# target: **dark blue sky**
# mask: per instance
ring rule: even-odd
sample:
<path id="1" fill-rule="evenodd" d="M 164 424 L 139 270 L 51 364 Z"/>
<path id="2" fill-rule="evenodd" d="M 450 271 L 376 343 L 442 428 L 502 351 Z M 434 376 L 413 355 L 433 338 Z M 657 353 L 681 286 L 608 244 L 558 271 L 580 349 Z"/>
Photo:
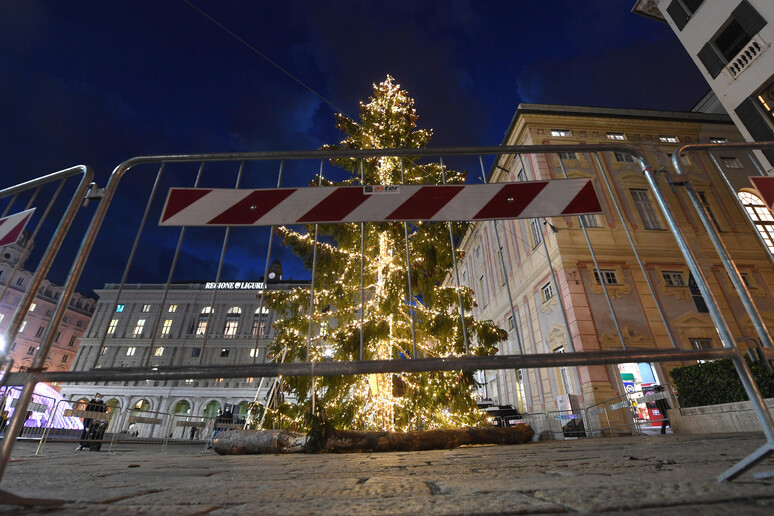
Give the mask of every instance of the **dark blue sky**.
<path id="1" fill-rule="evenodd" d="M 354 0 L 267 2 L 189 1 L 349 115 L 356 117 L 358 102 L 371 94 L 371 84 L 390 74 L 415 97 L 420 126 L 434 129 L 436 146 L 499 144 L 519 102 L 676 110 L 689 110 L 709 88 L 668 26 L 630 13 L 634 0 L 501 1 L 473 2 L 468 0 L 367 2 Z M 95 168 L 99 185 L 103 186 L 115 165 L 133 156 L 151 154 L 312 149 L 341 139 L 333 124 L 334 109 L 192 7 L 186 0 L 80 1 L 0 0 L 0 188 L 82 162 Z M 110 245 L 111 230 L 84 274 L 82 290 L 121 279 L 123 247 Z M 164 281 L 177 233 L 158 233 L 152 240 L 157 250 L 144 245 L 135 281 Z M 196 245 L 185 254 L 187 270 L 176 279 L 213 278 L 222 235 L 212 247 L 193 236 Z M 237 243 L 226 259 L 225 279 L 247 280 L 263 270 L 264 250 L 255 265 L 245 266 L 257 247 Z M 120 200 L 123 217 L 134 210 L 138 221 L 143 207 Z M 309 276 L 288 260 L 286 275 Z M 66 267 L 58 264 L 51 279 L 62 281 Z M 133 229 L 122 234 L 123 241 L 133 238 Z"/>

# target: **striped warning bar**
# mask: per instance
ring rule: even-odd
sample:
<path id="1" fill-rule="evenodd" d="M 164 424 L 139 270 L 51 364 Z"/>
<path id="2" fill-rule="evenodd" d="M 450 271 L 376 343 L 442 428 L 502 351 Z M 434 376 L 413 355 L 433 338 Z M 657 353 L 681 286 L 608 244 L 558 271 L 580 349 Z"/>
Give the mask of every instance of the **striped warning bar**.
<path id="1" fill-rule="evenodd" d="M 249 226 L 330 223 L 398 221 L 455 221 L 564 216 L 601 212 L 601 207 L 590 179 L 564 179 L 500 184 L 460 185 L 387 185 L 260 189 L 254 190 L 232 189 L 173 188 L 169 192 L 159 223 L 164 226 Z"/>
<path id="2" fill-rule="evenodd" d="M 32 208 L 0 219 L 0 246 L 3 246 L 15 243 L 29 221 L 36 208 Z"/>

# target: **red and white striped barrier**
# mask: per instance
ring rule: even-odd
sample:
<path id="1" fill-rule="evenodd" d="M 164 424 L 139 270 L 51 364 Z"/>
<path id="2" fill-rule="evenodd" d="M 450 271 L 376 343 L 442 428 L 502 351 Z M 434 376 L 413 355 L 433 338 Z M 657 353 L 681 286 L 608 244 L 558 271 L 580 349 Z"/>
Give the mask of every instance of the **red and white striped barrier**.
<path id="1" fill-rule="evenodd" d="M 0 246 L 3 246 L 15 243 L 32 216 L 36 208 L 32 208 L 12 215 L 10 215 L 0 219 Z"/>
<path id="2" fill-rule="evenodd" d="M 774 209 L 774 177 L 754 176 L 749 178 L 751 182 L 761 195 L 764 202 L 769 209 Z"/>
<path id="3" fill-rule="evenodd" d="M 282 188 L 249 190 L 235 189 L 174 188 L 169 191 L 160 222 L 164 226 L 250 226 L 331 223 L 399 221 L 456 221 L 565 216 L 602 212 L 601 207 L 590 179 L 564 179 L 500 184 L 460 185 L 409 185 Z"/>

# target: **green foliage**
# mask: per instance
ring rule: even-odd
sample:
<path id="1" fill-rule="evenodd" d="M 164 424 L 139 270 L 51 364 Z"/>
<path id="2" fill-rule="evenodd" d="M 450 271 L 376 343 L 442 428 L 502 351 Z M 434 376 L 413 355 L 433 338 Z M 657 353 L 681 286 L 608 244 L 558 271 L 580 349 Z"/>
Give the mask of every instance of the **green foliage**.
<path id="1" fill-rule="evenodd" d="M 677 390 L 681 407 L 692 407 L 746 401 L 748 397 L 734 366 L 732 360 L 723 359 L 672 369 L 669 373 L 673 380 Z M 764 398 L 774 397 L 774 377 L 760 361 L 754 363 L 747 359 L 748 365 L 752 371 L 753 377 Z"/>
<path id="2" fill-rule="evenodd" d="M 365 305 L 362 324 L 363 359 L 411 360 L 413 353 L 412 322 L 417 344 L 417 357 L 464 356 L 466 347 L 460 316 L 460 301 L 466 314 L 465 325 L 471 355 L 491 355 L 497 352 L 497 344 L 507 339 L 507 333 L 489 321 L 478 321 L 469 315 L 476 302 L 470 289 L 441 286 L 454 263 L 448 223 L 372 223 L 363 226 L 365 249 L 361 256 L 361 224 L 319 224 L 312 313 L 310 338 L 310 295 L 308 289 L 267 293 L 267 303 L 285 316 L 275 323 L 276 333 L 268 353 L 288 361 L 323 360 L 350 361 L 360 359 L 361 333 L 360 303 Z M 285 379 L 285 391 L 296 396 L 298 403 L 282 403 L 267 411 L 267 423 L 295 429 L 312 429 L 317 436 L 326 428 L 355 429 L 384 429 L 384 422 L 375 419 L 374 375 Z M 473 396 L 476 386 L 471 371 L 380 375 L 381 393 L 386 385 L 393 391 L 392 422 L 397 429 L 436 428 L 481 424 L 483 419 Z M 431 131 L 416 129 L 417 116 L 410 96 L 389 78 L 374 87 L 374 96 L 361 106 L 359 122 L 338 114 L 336 126 L 348 135 L 339 145 L 326 148 L 423 148 L 432 136 Z M 466 173 L 443 169 L 439 163 L 419 163 L 415 159 L 386 157 L 382 158 L 332 160 L 332 164 L 349 172 L 349 177 L 337 183 L 317 178 L 312 185 L 464 183 Z M 308 227 L 304 233 L 281 227 L 276 230 L 284 243 L 312 269 L 315 227 Z M 450 229 L 457 239 L 468 229 L 468 223 L 453 223 Z M 407 277 L 411 278 L 413 298 L 409 302 Z M 409 269 L 406 265 L 406 244 L 412 255 Z M 361 302 L 361 264 L 363 269 L 364 298 Z M 316 410 L 312 415 L 312 395 Z"/>

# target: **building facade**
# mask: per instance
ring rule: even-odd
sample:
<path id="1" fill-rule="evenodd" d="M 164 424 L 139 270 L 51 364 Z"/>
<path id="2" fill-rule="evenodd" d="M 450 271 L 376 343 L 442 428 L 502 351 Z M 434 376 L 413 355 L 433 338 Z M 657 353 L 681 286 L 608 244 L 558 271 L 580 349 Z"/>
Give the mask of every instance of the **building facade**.
<path id="1" fill-rule="evenodd" d="M 74 372 L 97 368 L 203 366 L 221 366 L 260 363 L 265 359 L 266 347 L 272 338 L 272 325 L 277 315 L 260 301 L 263 289 L 287 289 L 308 285 L 308 282 L 283 281 L 280 262 L 275 261 L 269 275 L 269 282 L 199 282 L 170 284 L 168 290 L 164 284 L 126 284 L 119 294 L 119 284 L 109 284 L 97 292 L 99 299 L 93 319 L 86 331 L 73 367 Z M 124 410 L 137 410 L 210 417 L 231 405 L 235 415 L 244 415 L 260 387 L 259 396 L 265 397 L 271 385 L 270 379 L 250 378 L 218 378 L 198 380 L 81 382 L 77 384 L 60 385 L 64 399 L 75 401 L 90 399 L 98 390 L 109 405 Z"/>
<path id="2" fill-rule="evenodd" d="M 478 303 L 473 316 L 492 320 L 510 333 L 508 342 L 501 346 L 502 355 L 622 349 L 721 347 L 715 327 L 673 237 L 654 202 L 638 163 L 626 153 L 598 153 L 564 152 L 555 154 L 501 155 L 490 170 L 490 183 L 569 178 L 591 178 L 604 210 L 602 214 L 585 216 L 479 222 L 473 225 L 460 244 L 465 256 L 460 266 L 460 282 L 474 290 Z M 671 153 L 683 144 L 740 139 L 738 131 L 726 115 L 520 104 L 503 144 L 516 145 L 625 143 L 642 149 L 652 167 L 672 170 Z M 717 158 L 734 192 L 730 191 L 708 155 L 688 156 L 683 162 L 690 181 L 698 191 L 737 264 L 766 322 L 774 328 L 774 305 L 770 286 L 774 284 L 770 258 L 757 231 L 767 234 L 774 221 L 747 179 L 757 172 L 749 154 L 721 150 Z M 523 412 L 546 412 L 566 407 L 567 395 L 573 395 L 582 409 L 626 393 L 628 384 L 639 393 L 646 385 L 669 383 L 669 370 L 682 363 L 657 363 L 490 371 L 485 372 L 487 396 L 499 405 L 512 405 Z M 724 313 L 728 314 L 740 344 L 755 334 L 728 277 L 688 199 L 678 188 L 666 195 L 700 261 Z M 745 209 L 762 217 L 757 226 L 745 215 Z M 670 191 L 665 182 L 661 191 Z"/>
<path id="3" fill-rule="evenodd" d="M 718 99 L 737 126 L 746 141 L 774 141 L 774 51 L 770 48 L 774 40 L 774 3 L 768 0 L 639 0 L 634 7 L 634 12 L 668 23 L 711 87 Z M 774 168 L 774 150 L 767 150 L 759 156 L 769 172 Z"/>
<path id="4" fill-rule="evenodd" d="M 41 339 L 62 293 L 63 288 L 45 279 L 13 342 L 3 342 L 3 347 L 6 354 L 13 359 L 13 371 L 24 370 L 30 366 L 41 343 Z M 18 306 L 31 280 L 33 273 L 22 268 L 32 248 L 29 233 L 23 232 L 17 243 L 0 248 L 0 335 L 5 335 Z M 49 370 L 66 371 L 70 369 L 75 360 L 81 337 L 88 326 L 96 304 L 96 300 L 75 292 L 71 299 L 66 313 L 59 327 L 44 367 Z"/>

